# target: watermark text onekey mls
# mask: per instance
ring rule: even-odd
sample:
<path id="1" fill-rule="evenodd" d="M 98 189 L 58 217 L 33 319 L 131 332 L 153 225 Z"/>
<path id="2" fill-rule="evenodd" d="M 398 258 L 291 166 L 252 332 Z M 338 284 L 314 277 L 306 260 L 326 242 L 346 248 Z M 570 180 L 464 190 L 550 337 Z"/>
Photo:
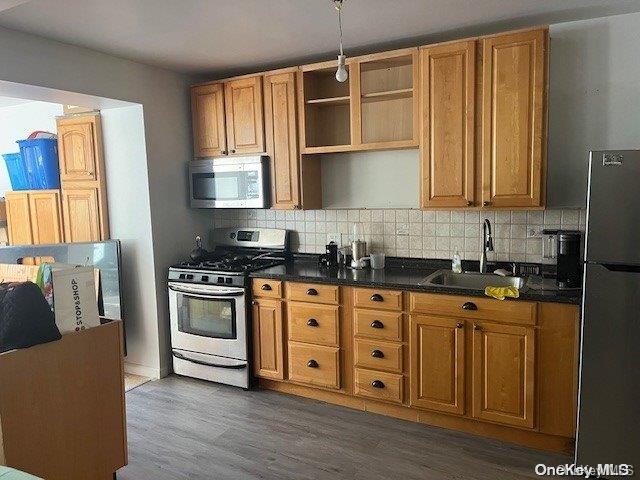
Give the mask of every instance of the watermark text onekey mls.
<path id="1" fill-rule="evenodd" d="M 544 464 L 537 464 L 535 467 L 535 473 L 540 476 L 576 476 L 583 477 L 587 479 L 591 478 L 612 477 L 626 477 L 634 475 L 634 466 L 630 464 L 598 464 L 594 466 L 587 465 L 565 464 L 553 466 Z"/>

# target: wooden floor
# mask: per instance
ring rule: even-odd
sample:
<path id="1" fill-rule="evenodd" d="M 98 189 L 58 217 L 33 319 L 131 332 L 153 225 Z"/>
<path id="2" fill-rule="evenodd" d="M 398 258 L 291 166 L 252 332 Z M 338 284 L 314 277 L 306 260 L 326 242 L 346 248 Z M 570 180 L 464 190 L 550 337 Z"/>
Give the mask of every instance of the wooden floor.
<path id="1" fill-rule="evenodd" d="M 353 479 L 372 480 L 391 479 L 422 480 L 439 479 L 508 479 L 537 478 L 533 469 L 537 463 L 556 465 L 571 462 L 569 457 L 530 450 L 472 436 L 268 391 L 244 391 L 240 389 L 174 376 L 143 385 L 126 394 L 129 444 L 129 465 L 118 472 L 118 480 L 211 479 L 221 480 L 268 479 Z"/>

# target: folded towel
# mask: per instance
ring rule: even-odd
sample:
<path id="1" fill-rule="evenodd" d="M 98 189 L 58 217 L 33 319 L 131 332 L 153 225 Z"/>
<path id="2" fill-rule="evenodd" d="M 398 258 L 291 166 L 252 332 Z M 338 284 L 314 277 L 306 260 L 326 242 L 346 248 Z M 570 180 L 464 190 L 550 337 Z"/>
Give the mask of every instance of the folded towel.
<path id="1" fill-rule="evenodd" d="M 517 298 L 519 297 L 519 289 L 513 286 L 503 287 L 497 287 L 489 286 L 485 288 L 485 295 L 495 298 L 499 300 L 504 300 L 506 297 Z"/>

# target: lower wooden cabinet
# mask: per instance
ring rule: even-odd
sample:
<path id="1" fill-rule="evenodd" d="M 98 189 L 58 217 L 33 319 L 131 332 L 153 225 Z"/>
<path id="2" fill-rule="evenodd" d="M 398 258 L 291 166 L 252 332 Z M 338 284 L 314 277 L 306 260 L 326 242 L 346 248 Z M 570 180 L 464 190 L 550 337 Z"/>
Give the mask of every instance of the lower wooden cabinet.
<path id="1" fill-rule="evenodd" d="M 12 191 L 5 194 L 7 213 L 8 239 L 10 245 L 49 244 L 63 242 L 62 222 L 59 190 L 33 190 L 31 191 Z"/>
<path id="2" fill-rule="evenodd" d="M 259 377 L 284 380 L 284 361 L 282 304 L 281 300 L 259 299 L 253 301 L 252 313 L 254 346 L 254 374 Z"/>
<path id="3" fill-rule="evenodd" d="M 254 279 L 252 291 L 255 298 L 253 305 L 255 372 L 264 387 L 347 406 L 491 437 L 543 449 L 568 451 L 573 444 L 577 396 L 578 306 L 527 301 L 500 301 L 483 297 L 381 290 L 374 291 L 384 299 L 393 299 L 382 309 L 374 308 L 385 302 L 371 301 L 371 290 L 354 287 Z"/>
<path id="4" fill-rule="evenodd" d="M 99 241 L 104 239 L 101 226 L 100 216 L 99 193 L 98 188 L 64 188 L 62 191 L 62 200 L 64 219 L 65 238 L 67 242 L 86 242 Z"/>
<path id="5" fill-rule="evenodd" d="M 417 315 L 411 317 L 410 324 L 411 390 L 411 405 L 448 413 L 465 414 L 465 320 L 431 316 Z"/>
<path id="6" fill-rule="evenodd" d="M 535 378 L 534 374 L 535 362 L 535 336 L 533 327 L 478 321 L 473 325 L 473 417 L 481 419 L 521 427 L 534 428 Z"/>
<path id="7" fill-rule="evenodd" d="M 336 389 L 340 389 L 340 375 L 339 348 L 292 342 L 288 343 L 288 367 L 290 380 L 320 387 Z"/>

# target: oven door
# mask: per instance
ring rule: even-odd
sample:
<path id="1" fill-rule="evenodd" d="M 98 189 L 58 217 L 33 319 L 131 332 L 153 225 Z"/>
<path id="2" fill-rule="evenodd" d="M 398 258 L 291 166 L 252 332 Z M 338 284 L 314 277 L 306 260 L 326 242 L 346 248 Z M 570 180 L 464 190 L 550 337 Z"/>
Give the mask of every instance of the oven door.
<path id="1" fill-rule="evenodd" d="M 197 208 L 267 208 L 267 196 L 265 168 L 266 163 L 259 157 L 249 159 L 241 159 L 198 160 L 190 162 L 190 176 L 191 206 Z"/>
<path id="2" fill-rule="evenodd" d="M 247 343 L 247 321 L 245 289 L 236 287 L 223 287 L 169 282 L 169 299 L 172 348 L 242 360 L 248 360 Z"/>

